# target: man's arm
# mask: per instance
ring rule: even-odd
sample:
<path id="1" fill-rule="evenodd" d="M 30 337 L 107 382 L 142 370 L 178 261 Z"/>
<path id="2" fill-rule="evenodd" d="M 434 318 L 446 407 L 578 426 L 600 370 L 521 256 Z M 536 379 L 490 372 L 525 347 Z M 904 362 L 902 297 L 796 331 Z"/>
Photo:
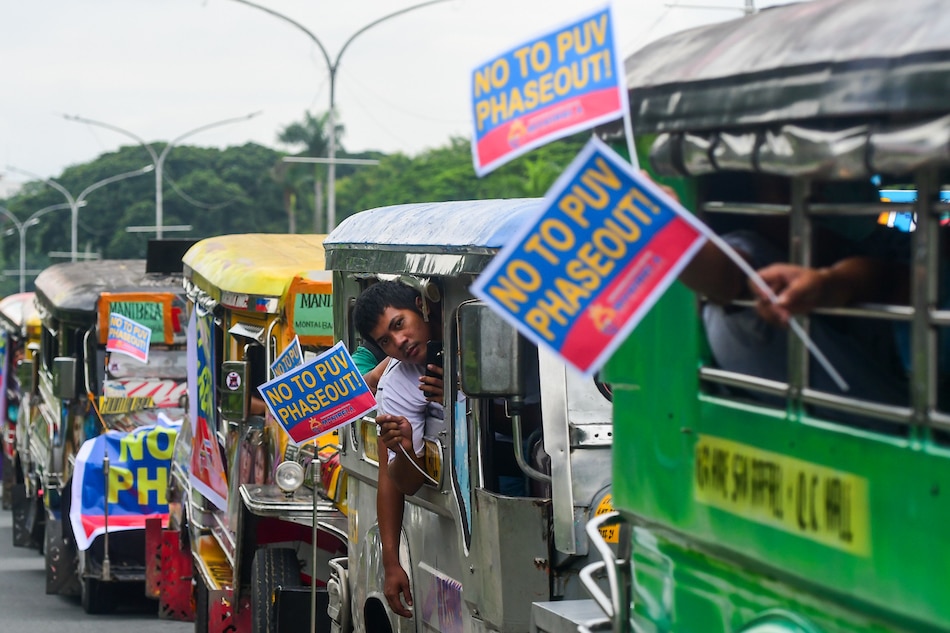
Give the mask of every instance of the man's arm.
<path id="1" fill-rule="evenodd" d="M 749 285 L 757 298 L 757 311 L 764 320 L 775 325 L 786 325 L 791 315 L 805 313 L 820 307 L 839 307 L 865 302 L 885 302 L 902 300 L 893 290 L 900 286 L 899 280 L 906 277 L 906 269 L 900 264 L 882 259 L 860 256 L 843 258 L 827 268 L 810 268 L 784 263 L 770 265 L 757 272 L 777 296 L 779 302 L 773 303 L 756 287 Z"/>
<path id="2" fill-rule="evenodd" d="M 409 462 L 410 456 L 419 468 L 423 468 L 422 461 L 415 457 L 415 451 L 412 440 L 412 428 L 410 422 L 404 417 L 385 414 L 378 414 L 375 420 L 379 426 L 379 441 L 384 450 L 380 453 L 382 461 L 387 456 L 390 449 L 395 456 L 387 465 L 388 474 L 394 485 L 401 493 L 408 495 L 415 494 L 425 481 L 423 475 Z"/>
<path id="3" fill-rule="evenodd" d="M 746 291 L 746 276 L 735 263 L 712 242 L 707 241 L 679 275 L 679 280 L 696 293 L 704 296 L 714 303 L 724 305 L 741 297 Z"/>
<path id="4" fill-rule="evenodd" d="M 384 570 L 384 594 L 391 609 L 401 617 L 412 618 L 412 613 L 406 606 L 413 605 L 408 576 L 399 561 L 399 547 L 404 508 L 404 495 L 399 491 L 390 477 L 388 465 L 385 459 L 387 448 L 381 439 L 378 443 L 378 453 L 380 457 L 377 496 L 377 514 L 382 552 L 382 559 Z M 405 606 L 402 600 L 403 595 L 405 599 Z"/>

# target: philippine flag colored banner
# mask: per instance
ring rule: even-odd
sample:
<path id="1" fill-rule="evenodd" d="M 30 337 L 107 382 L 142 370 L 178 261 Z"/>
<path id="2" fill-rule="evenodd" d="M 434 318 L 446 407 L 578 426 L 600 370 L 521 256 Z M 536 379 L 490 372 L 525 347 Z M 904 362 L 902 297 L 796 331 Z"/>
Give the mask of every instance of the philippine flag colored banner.
<path id="1" fill-rule="evenodd" d="M 160 423 L 138 428 L 131 432 L 110 431 L 84 442 L 77 454 L 71 492 L 70 520 L 79 550 L 87 550 L 97 536 L 104 534 L 107 522 L 109 532 L 144 528 L 147 518 L 160 518 L 164 528 L 168 522 L 167 484 L 174 445 L 182 421 L 172 421 L 160 414 Z M 104 473 L 105 455 L 109 458 L 108 483 Z"/>
<path id="2" fill-rule="evenodd" d="M 470 86 L 473 129 L 472 151 L 475 171 L 480 176 L 540 145 L 621 117 L 627 110 L 627 95 L 621 61 L 617 51 L 611 8 L 607 5 L 583 17 L 546 32 L 480 64 L 471 73 Z"/>
<path id="3" fill-rule="evenodd" d="M 472 286 L 472 292 L 495 309 L 535 343 L 549 348 L 586 376 L 596 372 L 657 300 L 705 241 L 707 228 L 650 180 L 638 172 L 600 140 L 592 139 L 548 192 L 536 221 L 527 224 L 496 256 Z"/>

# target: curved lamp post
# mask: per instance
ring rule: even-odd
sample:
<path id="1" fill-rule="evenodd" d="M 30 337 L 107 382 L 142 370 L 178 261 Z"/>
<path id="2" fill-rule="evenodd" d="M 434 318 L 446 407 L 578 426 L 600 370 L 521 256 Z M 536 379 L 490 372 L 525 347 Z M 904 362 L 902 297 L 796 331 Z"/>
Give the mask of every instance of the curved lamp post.
<path id="1" fill-rule="evenodd" d="M 336 154 L 335 109 L 335 84 L 336 74 L 343 54 L 354 39 L 372 27 L 392 18 L 417 9 L 452 0 L 430 0 L 385 15 L 373 21 L 354 32 L 344 43 L 335 57 L 332 61 L 326 49 L 317 37 L 308 29 L 294 20 L 272 9 L 257 4 L 248 0 L 232 0 L 243 4 L 261 10 L 290 24 L 306 34 L 317 46 L 321 52 L 326 63 L 329 74 L 330 100 L 328 119 L 329 126 L 328 139 L 327 214 L 327 232 L 332 231 L 335 225 L 335 168 L 337 161 Z"/>
<path id="2" fill-rule="evenodd" d="M 62 115 L 67 120 L 89 124 L 116 131 L 133 139 L 149 153 L 155 173 L 155 230 L 157 239 L 162 239 L 163 233 L 163 206 L 163 165 L 169 152 L 176 144 L 185 139 L 200 132 L 216 127 L 247 120 L 259 115 L 262 112 L 258 111 L 243 116 L 226 119 L 206 124 L 186 132 L 170 141 L 159 154 L 139 136 L 127 130 L 111 124 L 74 115 Z"/>
<path id="3" fill-rule="evenodd" d="M 72 263 L 77 261 L 78 231 L 78 210 L 84 203 L 85 197 L 93 191 L 111 183 L 144 174 L 153 170 L 153 165 L 148 165 L 137 170 L 123 173 L 101 180 L 85 188 L 75 199 L 68 190 L 59 183 L 52 179 L 48 179 L 28 171 L 11 166 L 5 167 L 8 171 L 20 173 L 36 179 L 61 192 L 66 198 L 71 211 L 71 246 L 70 255 Z"/>
<path id="4" fill-rule="evenodd" d="M 25 292 L 25 252 L 26 246 L 25 242 L 26 232 L 29 227 L 36 225 L 39 221 L 39 217 L 49 212 L 62 209 L 71 208 L 71 203 L 59 203 L 42 208 L 28 217 L 27 220 L 21 222 L 14 214 L 4 207 L 0 206 L 0 213 L 14 223 L 16 229 L 19 234 L 19 293 Z M 86 201 L 81 201 L 76 206 L 84 206 Z"/>

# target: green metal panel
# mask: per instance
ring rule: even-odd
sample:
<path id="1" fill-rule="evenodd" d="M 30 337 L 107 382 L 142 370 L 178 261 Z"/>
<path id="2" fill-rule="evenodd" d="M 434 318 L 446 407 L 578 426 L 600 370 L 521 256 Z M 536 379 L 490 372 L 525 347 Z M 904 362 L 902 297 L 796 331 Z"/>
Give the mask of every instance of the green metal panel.
<path id="1" fill-rule="evenodd" d="M 605 377 L 614 385 L 614 505 L 630 520 L 650 527 L 650 538 L 659 539 L 657 547 L 675 550 L 679 574 L 705 579 L 702 589 L 675 581 L 675 619 L 710 610 L 712 593 L 729 604 L 740 576 L 759 580 L 744 582 L 741 593 L 762 594 L 748 598 L 763 609 L 818 600 L 828 609 L 843 609 L 845 614 L 831 630 L 937 630 L 950 628 L 950 602 L 944 599 L 945 578 L 950 565 L 950 548 L 944 535 L 950 510 L 945 494 L 950 490 L 950 470 L 946 450 L 814 420 L 793 420 L 781 412 L 697 395 L 701 336 L 694 295 L 676 284 L 611 359 Z M 840 498 L 819 496 L 821 488 L 834 481 L 867 485 L 867 524 L 860 525 L 859 510 L 849 506 L 844 528 Z M 726 501 L 710 503 L 708 478 L 727 483 Z M 723 448 L 716 464 L 695 449 L 702 442 Z M 738 504 L 731 498 L 743 490 L 759 494 L 758 506 Z M 714 618 L 730 622 L 720 630 L 735 630 L 736 623 L 720 613 Z M 851 490 L 847 501 L 858 504 L 863 493 Z M 876 629 L 871 621 L 887 621 L 892 628 Z M 706 487 L 700 488 L 697 477 L 697 458 Z M 768 503 L 769 486 L 782 497 Z M 741 476 L 752 477 L 745 487 L 735 485 Z M 676 627 L 680 630 L 710 631 L 716 628 Z M 758 475 L 752 476 L 750 460 L 757 460 Z M 784 522 L 773 517 L 780 506 Z M 799 473 L 819 473 L 807 475 L 801 487 Z M 866 546 L 856 542 L 864 535 Z M 819 504 L 811 496 L 817 490 Z"/>

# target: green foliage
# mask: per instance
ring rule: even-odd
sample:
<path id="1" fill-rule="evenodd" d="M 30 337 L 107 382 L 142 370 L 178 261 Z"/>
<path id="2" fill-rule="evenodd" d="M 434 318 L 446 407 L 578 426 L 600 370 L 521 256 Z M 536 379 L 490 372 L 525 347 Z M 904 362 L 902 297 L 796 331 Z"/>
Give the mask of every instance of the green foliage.
<path id="1" fill-rule="evenodd" d="M 320 186 L 325 197 L 326 166 L 283 162 L 284 152 L 251 143 L 222 150 L 183 145 L 171 149 L 163 165 L 163 227 L 191 225 L 190 232 L 165 231 L 166 237 L 201 237 L 230 233 L 267 232 L 308 232 L 325 225 L 315 217 L 315 186 Z M 587 135 L 580 135 L 535 150 L 480 179 L 474 173 L 469 140 L 452 137 L 446 144 L 411 157 L 401 153 L 386 155 L 375 151 L 351 154 L 338 147 L 340 157 L 378 159 L 379 165 L 340 165 L 337 169 L 337 222 L 353 213 L 380 206 L 413 202 L 542 196 L 586 142 Z M 96 254 L 111 259 L 144 257 L 147 241 L 154 232 L 126 232 L 126 226 L 154 227 L 156 221 L 155 172 L 113 182 L 90 191 L 78 213 L 77 251 Z M 85 164 L 71 166 L 52 179 L 76 197 L 96 182 L 152 164 L 149 154 L 141 146 L 125 146 Z M 51 257 L 49 253 L 71 251 L 71 214 L 69 209 L 44 211 L 36 224 L 25 227 L 26 269 L 35 271 L 67 259 Z M 326 116 L 306 113 L 303 121 L 286 126 L 278 135 L 279 142 L 303 149 L 300 156 L 326 156 Z M 62 192 L 40 181 L 27 182 L 17 195 L 0 203 L 23 223 L 46 207 L 63 204 L 66 199 Z M 0 216 L 0 258 L 6 271 L 19 271 L 19 233 L 8 218 Z M 18 291 L 18 275 L 0 277 L 0 297 Z M 165 145 L 157 142 L 152 148 L 160 154 Z M 27 276 L 27 289 L 32 289 L 33 274 Z M 338 140 L 343 134 L 343 126 L 337 126 Z"/>

